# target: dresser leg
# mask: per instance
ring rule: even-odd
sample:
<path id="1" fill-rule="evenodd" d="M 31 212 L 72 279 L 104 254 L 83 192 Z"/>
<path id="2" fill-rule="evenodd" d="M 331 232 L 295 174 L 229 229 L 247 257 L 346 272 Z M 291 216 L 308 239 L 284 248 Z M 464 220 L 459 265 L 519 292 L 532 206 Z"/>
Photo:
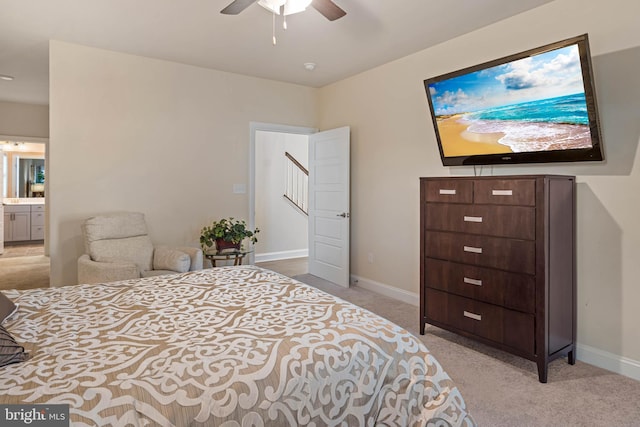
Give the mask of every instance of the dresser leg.
<path id="1" fill-rule="evenodd" d="M 568 354 L 568 363 L 571 365 L 575 365 L 576 359 L 575 353 L 575 349 L 572 349 Z"/>
<path id="2" fill-rule="evenodd" d="M 542 383 L 547 383 L 548 365 L 549 364 L 543 361 L 537 363 L 538 369 L 539 381 Z"/>

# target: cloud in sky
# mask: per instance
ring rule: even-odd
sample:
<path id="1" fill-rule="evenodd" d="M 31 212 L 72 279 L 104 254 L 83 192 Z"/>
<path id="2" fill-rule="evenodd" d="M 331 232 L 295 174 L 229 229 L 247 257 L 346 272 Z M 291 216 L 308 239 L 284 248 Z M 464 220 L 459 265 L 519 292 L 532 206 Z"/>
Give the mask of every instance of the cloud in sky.
<path id="1" fill-rule="evenodd" d="M 442 103 L 449 104 L 463 104 L 469 101 L 469 97 L 463 90 L 459 88 L 457 92 L 451 92 L 447 91 L 442 95 L 439 98 Z"/>
<path id="2" fill-rule="evenodd" d="M 537 87 L 554 89 L 559 86 L 575 83 L 576 77 L 581 75 L 579 55 L 577 49 L 571 49 L 568 54 L 559 54 L 550 61 L 541 63 L 530 57 L 519 60 L 510 64 L 510 71 L 496 77 L 497 80 L 504 84 L 506 90 L 518 90 Z"/>
<path id="3" fill-rule="evenodd" d="M 429 87 L 436 115 L 441 115 L 467 112 L 572 94 L 584 92 L 578 47 L 574 45 L 567 47 L 525 58 L 505 64 L 448 79 L 440 82 L 432 83 Z"/>

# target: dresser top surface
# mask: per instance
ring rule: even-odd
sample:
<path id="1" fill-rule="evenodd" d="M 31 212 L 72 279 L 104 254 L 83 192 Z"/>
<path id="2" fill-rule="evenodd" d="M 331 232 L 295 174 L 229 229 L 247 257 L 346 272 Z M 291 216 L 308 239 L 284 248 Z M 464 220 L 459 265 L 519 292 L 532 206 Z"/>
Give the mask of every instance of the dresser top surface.
<path id="1" fill-rule="evenodd" d="M 534 173 L 529 175 L 503 175 L 481 176 L 444 176 L 424 177 L 420 177 L 420 180 L 501 180 L 532 179 L 542 179 L 546 178 L 557 179 L 569 179 L 574 180 L 576 176 L 568 175 L 544 174 L 535 175 Z"/>

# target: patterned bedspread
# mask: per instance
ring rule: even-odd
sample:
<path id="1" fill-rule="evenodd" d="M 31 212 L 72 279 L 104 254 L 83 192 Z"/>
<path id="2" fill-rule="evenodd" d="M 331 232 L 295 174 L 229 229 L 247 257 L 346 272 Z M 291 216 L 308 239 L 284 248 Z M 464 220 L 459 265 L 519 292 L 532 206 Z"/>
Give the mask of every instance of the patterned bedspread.
<path id="1" fill-rule="evenodd" d="M 282 275 L 252 266 L 218 268 L 182 274 L 103 284 L 4 292 L 21 308 L 4 326 L 32 355 L 28 361 L 0 368 L 0 403 L 69 403 L 72 425 L 77 426 L 271 426 L 474 426 L 457 387 L 420 341 L 400 327 L 364 309 Z"/>

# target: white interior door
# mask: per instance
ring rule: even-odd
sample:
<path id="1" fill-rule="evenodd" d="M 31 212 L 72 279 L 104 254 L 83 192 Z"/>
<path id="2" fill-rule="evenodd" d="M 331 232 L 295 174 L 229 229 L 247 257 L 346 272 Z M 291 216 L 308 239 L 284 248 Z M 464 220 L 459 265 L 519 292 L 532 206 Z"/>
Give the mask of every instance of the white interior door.
<path id="1" fill-rule="evenodd" d="M 308 263 L 309 273 L 345 287 L 349 287 L 349 244 L 350 216 L 349 212 L 350 200 L 350 127 L 343 127 L 309 135 L 309 254 Z"/>

